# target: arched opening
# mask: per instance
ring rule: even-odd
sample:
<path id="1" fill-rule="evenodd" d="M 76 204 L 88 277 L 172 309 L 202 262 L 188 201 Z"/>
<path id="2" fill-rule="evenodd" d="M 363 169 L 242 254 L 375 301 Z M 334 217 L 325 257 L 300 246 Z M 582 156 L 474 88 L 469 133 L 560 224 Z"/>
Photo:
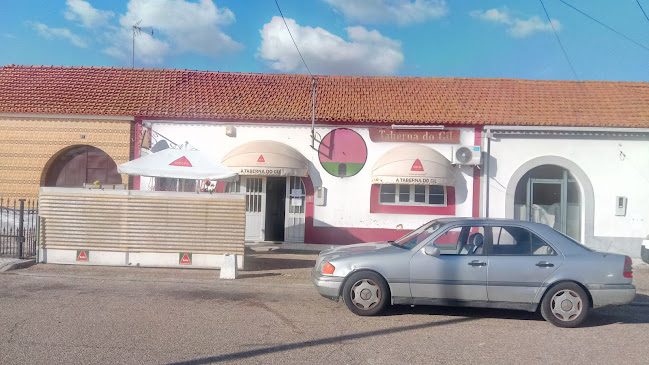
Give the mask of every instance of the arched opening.
<path id="1" fill-rule="evenodd" d="M 121 176 L 117 171 L 117 166 L 113 159 L 105 152 L 95 147 L 86 145 L 75 146 L 60 152 L 52 161 L 47 169 L 43 185 L 49 187 L 82 187 L 85 182 L 91 184 L 97 181 L 101 184 L 122 184 L 122 180 Z"/>
<path id="2" fill-rule="evenodd" d="M 582 233 L 581 221 L 582 199 L 578 182 L 572 174 L 566 169 L 556 165 L 547 164 L 535 167 L 525 173 L 517 183 L 514 195 L 514 218 L 546 224 L 563 233 L 579 241 Z"/>

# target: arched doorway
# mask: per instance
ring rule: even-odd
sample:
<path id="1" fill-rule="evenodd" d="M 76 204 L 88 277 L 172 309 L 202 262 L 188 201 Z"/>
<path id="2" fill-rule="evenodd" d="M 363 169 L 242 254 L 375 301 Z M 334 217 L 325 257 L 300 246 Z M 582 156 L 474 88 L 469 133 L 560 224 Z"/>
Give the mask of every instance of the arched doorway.
<path id="1" fill-rule="evenodd" d="M 582 199 L 578 182 L 568 170 L 557 165 L 548 164 L 535 167 L 524 174 L 517 183 L 514 196 L 514 218 L 546 224 L 576 240 L 580 240 L 582 231 L 581 222 Z"/>
<path id="2" fill-rule="evenodd" d="M 101 184 L 122 184 L 122 180 L 121 176 L 117 171 L 117 166 L 113 159 L 103 151 L 95 147 L 84 145 L 71 147 L 59 153 L 49 166 L 44 181 L 44 186 L 53 187 L 82 187 L 85 182 L 91 184 L 97 181 Z"/>

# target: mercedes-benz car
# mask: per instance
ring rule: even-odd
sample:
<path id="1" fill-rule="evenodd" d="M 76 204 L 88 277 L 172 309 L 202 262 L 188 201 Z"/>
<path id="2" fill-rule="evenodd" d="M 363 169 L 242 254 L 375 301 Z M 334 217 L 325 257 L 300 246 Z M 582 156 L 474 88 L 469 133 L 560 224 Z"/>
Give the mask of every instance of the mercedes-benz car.
<path id="1" fill-rule="evenodd" d="M 631 303 L 637 291 L 632 283 L 632 261 L 628 256 L 594 251 L 546 225 L 524 221 L 497 219 L 461 218 L 432 220 L 395 241 L 356 244 L 337 247 L 321 252 L 312 271 L 312 282 L 322 296 L 338 301 L 341 296 L 349 310 L 358 315 L 377 315 L 391 304 L 467 306 L 539 311 L 546 320 L 559 327 L 577 327 L 584 321 L 592 308 Z"/>

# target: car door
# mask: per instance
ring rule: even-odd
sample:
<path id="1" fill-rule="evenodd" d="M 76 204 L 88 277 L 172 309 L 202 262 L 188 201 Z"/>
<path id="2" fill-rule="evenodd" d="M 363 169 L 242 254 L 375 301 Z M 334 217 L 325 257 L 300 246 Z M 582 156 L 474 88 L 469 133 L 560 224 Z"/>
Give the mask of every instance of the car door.
<path id="1" fill-rule="evenodd" d="M 489 256 L 489 268 L 487 276 L 487 294 L 490 302 L 533 303 L 537 294 L 547 279 L 563 262 L 563 256 L 549 244 L 543 240 L 537 235 L 523 227 L 504 225 L 487 227 L 490 238 L 487 249 Z"/>
<path id="2" fill-rule="evenodd" d="M 420 249 L 412 256 L 410 264 L 410 282 L 411 294 L 416 302 L 422 302 L 441 303 L 454 300 L 467 301 L 487 301 L 487 295 L 486 286 L 488 261 L 483 249 L 484 235 L 484 227 L 478 226 L 464 225 L 451 228 L 446 231 L 427 244 L 439 248 L 440 256 L 431 256 L 425 253 L 425 246 Z"/>

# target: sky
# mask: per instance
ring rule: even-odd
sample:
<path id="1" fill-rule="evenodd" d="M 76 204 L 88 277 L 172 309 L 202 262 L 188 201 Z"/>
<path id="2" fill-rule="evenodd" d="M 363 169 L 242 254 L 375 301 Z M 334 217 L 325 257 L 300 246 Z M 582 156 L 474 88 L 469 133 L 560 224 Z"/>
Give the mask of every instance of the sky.
<path id="1" fill-rule="evenodd" d="M 138 24 L 143 29 L 135 38 L 135 67 L 263 73 L 308 73 L 287 30 L 288 26 L 311 73 L 321 75 L 512 78 L 532 79 L 649 81 L 649 21 L 640 7 L 649 15 L 649 0 L 494 0 L 278 0 L 286 22 L 281 17 L 274 0 L 0 0 L 0 64 L 132 67 L 133 25 Z M 626 39 L 574 10 L 567 3 L 632 39 Z M 569 64 L 557 40 L 557 35 L 566 52 Z M 542 5 L 548 10 L 549 22 Z"/>

